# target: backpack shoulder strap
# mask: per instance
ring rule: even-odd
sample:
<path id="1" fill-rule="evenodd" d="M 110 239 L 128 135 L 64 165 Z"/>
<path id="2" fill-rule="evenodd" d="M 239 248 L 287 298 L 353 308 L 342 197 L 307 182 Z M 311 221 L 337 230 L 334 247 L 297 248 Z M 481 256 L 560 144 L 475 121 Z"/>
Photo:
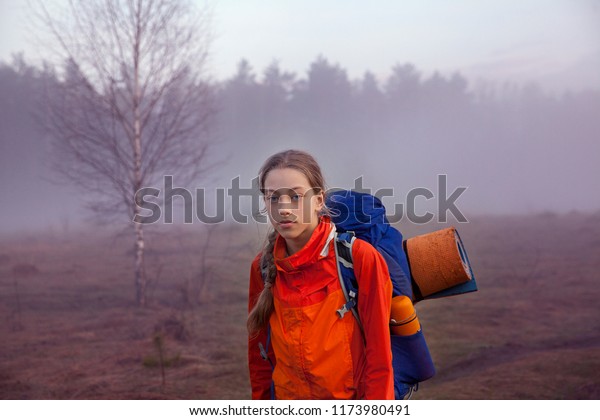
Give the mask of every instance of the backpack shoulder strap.
<path id="1" fill-rule="evenodd" d="M 338 276 L 342 290 L 346 299 L 346 303 L 337 311 L 338 316 L 342 319 L 347 312 L 351 312 L 356 319 L 362 332 L 363 328 L 357 309 L 358 289 L 358 284 L 353 267 L 352 246 L 356 238 L 353 231 L 336 234 L 335 241 L 335 252 L 338 272 Z"/>

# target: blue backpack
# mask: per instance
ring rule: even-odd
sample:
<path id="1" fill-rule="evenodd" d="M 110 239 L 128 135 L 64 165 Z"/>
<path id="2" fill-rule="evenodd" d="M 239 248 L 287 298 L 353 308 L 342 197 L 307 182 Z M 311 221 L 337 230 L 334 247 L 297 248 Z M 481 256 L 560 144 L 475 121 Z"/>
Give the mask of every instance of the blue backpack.
<path id="1" fill-rule="evenodd" d="M 403 247 L 403 239 L 401 233 L 389 224 L 385 212 L 385 208 L 379 199 L 371 195 L 348 190 L 336 190 L 328 195 L 326 205 L 331 211 L 332 220 L 336 227 L 336 255 L 340 280 L 347 302 L 337 311 L 341 318 L 349 311 L 355 316 L 362 331 L 362 323 L 356 310 L 359 285 L 353 270 L 352 255 L 352 245 L 355 238 L 367 241 L 377 249 L 386 261 L 393 286 L 393 296 L 405 295 L 414 300 L 409 265 Z M 417 333 L 407 336 L 391 335 L 391 346 L 393 361 L 395 399 L 409 398 L 413 391 L 417 389 L 418 383 L 428 379 L 435 375 L 435 368 L 421 328 Z"/>

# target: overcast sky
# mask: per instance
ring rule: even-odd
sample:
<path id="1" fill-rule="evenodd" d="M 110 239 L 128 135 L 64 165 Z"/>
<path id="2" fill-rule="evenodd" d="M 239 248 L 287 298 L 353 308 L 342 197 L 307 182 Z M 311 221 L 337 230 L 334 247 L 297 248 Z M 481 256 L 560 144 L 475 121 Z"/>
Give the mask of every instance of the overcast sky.
<path id="1" fill-rule="evenodd" d="M 347 69 L 351 77 L 358 78 L 369 69 L 381 78 L 386 77 L 394 64 L 410 62 L 427 74 L 437 70 L 445 74 L 458 70 L 472 81 L 494 80 L 536 81 L 548 89 L 563 89 L 600 88 L 600 0 L 489 0 L 424 0 L 404 1 L 382 0 L 367 1 L 361 0 L 209 0 L 214 12 L 212 28 L 216 36 L 212 50 L 212 72 L 218 80 L 230 77 L 242 57 L 248 59 L 259 74 L 272 60 L 278 60 L 282 68 L 304 75 L 310 63 L 320 54 Z M 13 0 L 0 0 L 0 60 L 8 60 L 14 51 L 24 50 L 29 59 L 36 57 L 35 47 L 27 43 L 25 1 Z"/>

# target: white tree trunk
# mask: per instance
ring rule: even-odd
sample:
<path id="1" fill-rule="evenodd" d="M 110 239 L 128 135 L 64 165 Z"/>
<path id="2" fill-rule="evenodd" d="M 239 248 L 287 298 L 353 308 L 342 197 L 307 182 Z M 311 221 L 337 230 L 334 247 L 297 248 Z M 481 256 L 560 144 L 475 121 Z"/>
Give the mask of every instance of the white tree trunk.
<path id="1" fill-rule="evenodd" d="M 140 100 L 141 100 L 139 79 L 140 41 L 140 8 L 137 8 L 137 17 L 136 34 L 133 47 L 134 79 L 133 116 L 134 137 L 133 141 L 134 155 L 134 193 L 142 187 L 142 175 L 141 166 L 142 162 Z M 135 272 L 136 298 L 138 306 L 144 307 L 146 304 L 146 278 L 144 268 L 144 248 L 143 225 L 139 223 L 135 223 L 136 242 L 135 249 Z M 137 205 L 135 212 L 139 211 Z"/>
<path id="2" fill-rule="evenodd" d="M 136 238 L 135 245 L 135 276 L 136 298 L 138 306 L 144 307 L 146 304 L 146 278 L 144 268 L 144 248 L 143 225 L 136 222 L 135 227 Z"/>

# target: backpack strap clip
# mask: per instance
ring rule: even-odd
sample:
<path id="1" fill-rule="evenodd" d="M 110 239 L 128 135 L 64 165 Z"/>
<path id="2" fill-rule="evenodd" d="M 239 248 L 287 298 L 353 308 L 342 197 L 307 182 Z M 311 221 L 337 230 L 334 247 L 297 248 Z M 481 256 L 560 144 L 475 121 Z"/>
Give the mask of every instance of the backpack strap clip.
<path id="1" fill-rule="evenodd" d="M 352 246 L 355 239 L 355 234 L 351 231 L 336 234 L 335 243 L 335 247 L 336 263 L 341 287 L 347 302 L 339 309 L 336 312 L 341 319 L 347 312 L 351 312 L 354 316 L 364 337 L 364 333 L 361 321 L 357 309 L 358 286 L 356 277 L 354 273 L 352 253 Z"/>
<path id="2" fill-rule="evenodd" d="M 356 302 L 355 299 L 352 299 L 348 301 L 339 309 L 336 312 L 340 318 L 343 318 L 346 313 L 350 311 L 356 306 Z"/>

